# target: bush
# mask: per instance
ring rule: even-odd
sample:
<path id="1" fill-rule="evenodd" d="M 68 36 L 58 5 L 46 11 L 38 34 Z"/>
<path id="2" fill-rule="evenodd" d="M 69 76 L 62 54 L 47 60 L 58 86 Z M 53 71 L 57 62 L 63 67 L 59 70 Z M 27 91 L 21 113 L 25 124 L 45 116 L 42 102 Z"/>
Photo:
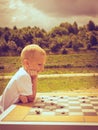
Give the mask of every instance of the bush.
<path id="1" fill-rule="evenodd" d="M 0 70 L 4 69 L 4 66 L 0 66 Z"/>
<path id="2" fill-rule="evenodd" d="M 68 54 L 68 52 L 65 48 L 62 52 L 62 54 Z"/>
<path id="3" fill-rule="evenodd" d="M 8 48 L 11 50 L 17 50 L 17 46 L 15 42 L 13 41 L 9 41 L 7 44 Z"/>

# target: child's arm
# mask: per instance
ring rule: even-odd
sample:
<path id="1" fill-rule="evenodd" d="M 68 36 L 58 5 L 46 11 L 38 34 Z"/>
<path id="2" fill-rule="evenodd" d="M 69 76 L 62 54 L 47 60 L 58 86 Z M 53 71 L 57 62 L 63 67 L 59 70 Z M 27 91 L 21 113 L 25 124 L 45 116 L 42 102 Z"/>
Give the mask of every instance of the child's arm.
<path id="1" fill-rule="evenodd" d="M 32 84 L 33 84 L 32 88 L 33 94 L 31 95 L 27 96 L 29 102 L 33 102 L 35 99 L 36 95 L 37 83 L 37 78 L 38 76 L 37 75 L 35 76 L 30 77 L 32 78 Z"/>
<path id="2" fill-rule="evenodd" d="M 36 94 L 37 80 L 38 75 L 36 74 L 38 73 L 34 72 L 31 78 L 32 80 L 32 90 L 33 94 L 31 95 L 26 96 L 22 95 L 19 96 L 19 100 L 23 103 L 33 102 L 35 100 Z"/>

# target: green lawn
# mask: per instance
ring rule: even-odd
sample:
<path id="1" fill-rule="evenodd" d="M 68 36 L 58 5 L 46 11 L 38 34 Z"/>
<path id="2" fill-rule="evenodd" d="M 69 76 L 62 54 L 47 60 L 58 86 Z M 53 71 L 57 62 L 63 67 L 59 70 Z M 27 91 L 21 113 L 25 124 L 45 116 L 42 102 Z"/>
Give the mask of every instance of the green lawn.
<path id="1" fill-rule="evenodd" d="M 80 73 L 85 72 L 98 72 L 98 54 L 96 53 L 85 53 L 83 54 L 76 54 L 60 55 L 48 55 L 47 57 L 47 61 L 45 67 L 45 71 L 41 74 L 45 73 L 44 74 L 50 73 L 48 74 L 53 73 L 67 73 L 82 72 Z M 20 58 L 18 57 L 0 57 L 0 74 L 3 75 L 13 75 L 18 69 L 21 65 Z"/>
<path id="2" fill-rule="evenodd" d="M 67 77 L 53 78 L 45 79 L 47 78 L 41 79 L 39 79 L 38 86 L 38 92 L 46 92 L 59 91 L 57 92 L 62 91 L 67 91 L 82 90 L 86 90 L 92 88 L 96 88 L 94 89 L 98 88 L 98 79 L 97 75 L 96 77 L 91 76 L 93 77 Z"/>
<path id="3" fill-rule="evenodd" d="M 81 90 L 85 91 L 83 90 L 87 91 L 89 89 L 98 89 L 98 76 L 92 76 L 90 77 L 67 77 L 51 78 L 43 78 L 38 80 L 38 90 L 36 91 L 41 92 L 51 92 L 53 91 L 57 92 L 64 91 L 62 92 L 66 91 L 64 92 L 69 91 L 79 90 L 83 91 Z M 4 80 L 2 81 L 4 82 L 0 81 L 0 93 L 1 95 L 5 87 L 8 82 L 8 80 Z"/>
<path id="4" fill-rule="evenodd" d="M 46 63 L 44 72 L 40 73 L 43 74 L 55 74 L 72 73 L 89 73 L 94 72 L 98 73 L 98 54 L 96 53 L 85 53 L 83 54 L 77 54 L 59 55 L 48 55 L 47 57 L 47 61 Z M 58 78 L 48 78 L 50 79 L 45 78 L 43 79 L 39 79 L 38 84 L 38 92 L 44 92 L 61 91 L 67 91 L 82 90 L 86 90 L 92 88 L 98 88 L 98 78 L 97 76 L 95 77 L 82 77 Z M 18 57 L 0 57 L 0 75 L 13 75 L 18 69 L 21 65 L 20 58 Z M 3 91 L 9 80 L 0 80 L 0 93 L 1 95 Z"/>

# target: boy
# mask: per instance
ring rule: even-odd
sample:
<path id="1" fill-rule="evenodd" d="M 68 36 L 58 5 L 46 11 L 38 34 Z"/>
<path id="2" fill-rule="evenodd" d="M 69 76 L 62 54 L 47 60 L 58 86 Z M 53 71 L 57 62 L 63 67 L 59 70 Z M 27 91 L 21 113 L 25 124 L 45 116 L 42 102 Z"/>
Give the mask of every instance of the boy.
<path id="1" fill-rule="evenodd" d="M 34 102 L 36 95 L 38 73 L 42 71 L 43 71 L 46 58 L 46 54 L 44 50 L 40 47 L 38 45 L 32 44 L 33 45 L 29 45 L 24 48 L 21 53 L 21 57 L 22 67 L 16 73 L 12 78 L 5 89 L 2 95 L 0 102 L 1 113 L 6 110 L 9 106 L 15 103 L 21 102 L 23 103 Z"/>

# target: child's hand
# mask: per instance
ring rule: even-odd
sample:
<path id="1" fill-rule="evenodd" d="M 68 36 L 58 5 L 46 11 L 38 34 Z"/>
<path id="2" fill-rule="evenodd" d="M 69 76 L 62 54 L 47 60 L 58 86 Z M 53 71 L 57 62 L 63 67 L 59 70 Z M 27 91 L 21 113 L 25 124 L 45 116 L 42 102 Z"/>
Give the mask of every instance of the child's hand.
<path id="1" fill-rule="evenodd" d="M 27 96 L 29 102 L 33 102 L 34 100 L 34 99 L 33 95 L 28 95 L 30 96 Z"/>
<path id="2" fill-rule="evenodd" d="M 30 74 L 32 77 L 36 77 L 38 74 L 38 72 L 34 70 L 30 70 Z"/>
<path id="3" fill-rule="evenodd" d="M 28 103 L 28 98 L 26 96 L 20 95 L 19 98 L 22 103 Z"/>

